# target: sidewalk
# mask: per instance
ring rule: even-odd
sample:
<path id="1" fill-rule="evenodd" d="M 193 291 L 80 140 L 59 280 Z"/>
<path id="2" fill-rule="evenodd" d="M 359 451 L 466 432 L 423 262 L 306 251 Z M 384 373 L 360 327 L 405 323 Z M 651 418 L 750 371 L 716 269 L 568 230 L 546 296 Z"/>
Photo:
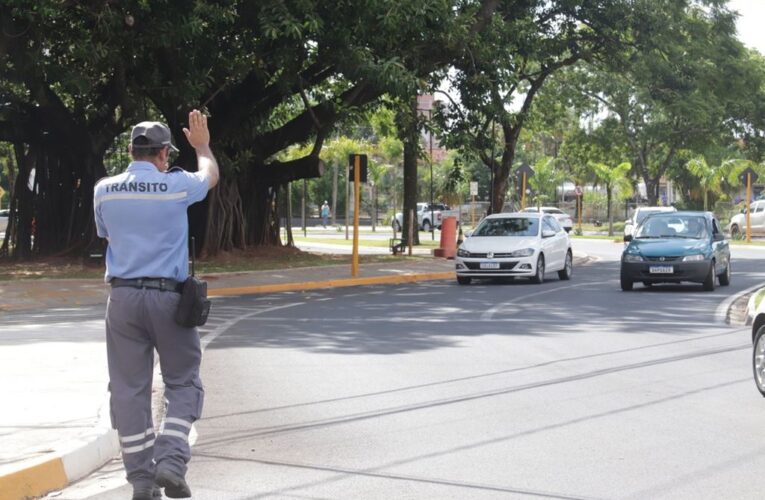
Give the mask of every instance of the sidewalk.
<path id="1" fill-rule="evenodd" d="M 109 287 L 98 280 L 32 280 L 15 282 L 0 282 L 0 347 L 0 400 L 4 403 L 0 416 L 0 500 L 14 500 L 36 497 L 61 488 L 100 467 L 118 453 L 116 435 L 110 428 L 107 393 L 107 378 L 103 315 Z M 349 265 L 219 274 L 202 276 L 208 283 L 210 296 L 215 297 L 319 288 L 407 282 L 440 279 L 454 279 L 454 263 L 450 260 L 423 257 L 392 262 L 361 265 L 358 278 L 352 278 Z"/>

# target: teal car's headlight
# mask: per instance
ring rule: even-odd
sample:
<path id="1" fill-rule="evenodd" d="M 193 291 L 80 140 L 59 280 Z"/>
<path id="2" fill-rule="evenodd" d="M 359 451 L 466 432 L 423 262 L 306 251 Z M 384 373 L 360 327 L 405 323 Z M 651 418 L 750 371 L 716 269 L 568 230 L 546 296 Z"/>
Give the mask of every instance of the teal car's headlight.
<path id="1" fill-rule="evenodd" d="M 624 254 L 623 258 L 624 262 L 643 262 L 644 260 L 642 256 L 638 254 Z"/>
<path id="2" fill-rule="evenodd" d="M 693 254 L 695 255 L 690 255 L 683 257 L 682 261 L 685 262 L 694 262 L 706 260 L 705 259 L 703 254 Z"/>
<path id="3" fill-rule="evenodd" d="M 527 249 L 516 250 L 518 251 L 511 252 L 509 256 L 512 257 L 528 257 L 533 255 L 534 253 L 534 249 L 532 248 L 525 248 Z"/>
<path id="4" fill-rule="evenodd" d="M 461 248 L 460 247 L 457 251 L 457 256 L 462 257 L 470 257 L 470 252 Z"/>

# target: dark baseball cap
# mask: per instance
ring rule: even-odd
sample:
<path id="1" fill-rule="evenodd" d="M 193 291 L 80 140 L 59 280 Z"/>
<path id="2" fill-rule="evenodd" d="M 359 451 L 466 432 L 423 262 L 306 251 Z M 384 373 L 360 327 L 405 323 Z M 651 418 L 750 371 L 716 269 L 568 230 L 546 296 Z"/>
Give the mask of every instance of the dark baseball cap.
<path id="1" fill-rule="evenodd" d="M 149 148 L 169 146 L 171 150 L 177 152 L 178 150 L 172 143 L 172 138 L 170 130 L 166 125 L 160 122 L 144 121 L 134 126 L 131 133 L 131 142 L 134 148 Z M 135 140 L 140 137 L 146 138 L 144 141 L 139 141 L 140 143 L 136 145 Z"/>

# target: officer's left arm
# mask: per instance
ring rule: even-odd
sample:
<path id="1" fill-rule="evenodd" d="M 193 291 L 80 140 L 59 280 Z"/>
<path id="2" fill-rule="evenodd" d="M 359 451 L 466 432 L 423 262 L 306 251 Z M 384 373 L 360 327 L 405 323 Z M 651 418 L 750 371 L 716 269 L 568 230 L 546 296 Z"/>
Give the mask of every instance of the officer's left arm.
<path id="1" fill-rule="evenodd" d="M 101 207 L 98 190 L 98 186 L 97 185 L 94 194 L 94 215 L 96 224 L 97 234 L 99 237 L 109 239 L 108 232 L 101 213 Z"/>

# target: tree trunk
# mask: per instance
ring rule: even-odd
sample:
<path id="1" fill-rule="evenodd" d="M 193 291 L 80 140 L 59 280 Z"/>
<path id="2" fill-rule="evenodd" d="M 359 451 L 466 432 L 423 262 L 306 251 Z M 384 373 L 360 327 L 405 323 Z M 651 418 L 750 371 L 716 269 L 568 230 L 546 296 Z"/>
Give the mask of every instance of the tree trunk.
<path id="1" fill-rule="evenodd" d="M 402 240 L 408 240 L 410 220 L 410 213 L 414 212 L 414 227 L 412 233 L 412 245 L 419 245 L 419 228 L 416 214 L 418 190 L 417 180 L 417 162 L 420 143 L 419 129 L 417 125 L 417 100 L 415 95 L 407 107 L 399 112 L 407 114 L 399 121 L 405 124 L 405 129 L 401 130 L 404 149 L 403 153 L 404 173 L 403 185 L 404 191 Z"/>
<path id="2" fill-rule="evenodd" d="M 513 130 L 508 127 L 503 127 L 505 139 L 503 155 L 500 164 L 496 166 L 493 182 L 491 205 L 491 213 L 498 213 L 502 212 L 507 193 L 509 179 L 516 150 L 517 135 Z"/>
<path id="3" fill-rule="evenodd" d="M 607 214 L 608 218 L 609 230 L 608 235 L 613 237 L 613 224 L 612 201 L 612 189 L 611 185 L 607 185 L 606 189 L 607 191 Z"/>
<path id="4" fill-rule="evenodd" d="M 246 223 L 243 211 L 243 206 L 236 180 L 223 177 L 216 187 L 209 192 L 204 245 L 201 246 L 202 254 L 206 256 L 215 255 L 220 251 L 230 251 L 236 248 L 244 248 L 246 240 L 245 234 Z"/>
<path id="5" fill-rule="evenodd" d="M 286 222 L 286 226 L 287 246 L 294 247 L 295 245 L 294 239 L 292 231 L 292 206 L 291 187 L 291 183 L 287 183 L 285 187 L 286 200 L 285 204 Z"/>
<path id="6" fill-rule="evenodd" d="M 338 165 L 333 161 L 333 172 L 332 195 L 331 222 L 332 226 L 336 226 L 337 201 L 338 189 Z"/>
<path id="7" fill-rule="evenodd" d="M 658 205 L 659 193 L 659 177 L 654 177 L 652 178 L 645 178 L 644 181 L 646 185 L 646 194 L 649 206 L 654 206 Z"/>
<path id="8" fill-rule="evenodd" d="M 244 199 L 244 215 L 247 222 L 245 235 L 247 244 L 256 246 L 267 245 L 277 246 L 281 245 L 279 233 L 280 227 L 277 206 L 278 198 L 277 193 L 278 189 L 256 180 L 252 176 L 248 176 L 247 184 L 244 192 L 248 192 L 250 197 Z"/>
<path id="9" fill-rule="evenodd" d="M 11 196 L 9 225 L 0 254 L 17 259 L 28 259 L 38 256 L 61 254 L 80 254 L 96 240 L 93 213 L 93 188 L 96 180 L 105 174 L 100 152 L 78 151 L 79 156 L 74 160 L 68 150 L 71 145 L 58 144 L 53 141 L 50 135 L 42 133 L 31 143 L 14 145 L 18 167 Z"/>

